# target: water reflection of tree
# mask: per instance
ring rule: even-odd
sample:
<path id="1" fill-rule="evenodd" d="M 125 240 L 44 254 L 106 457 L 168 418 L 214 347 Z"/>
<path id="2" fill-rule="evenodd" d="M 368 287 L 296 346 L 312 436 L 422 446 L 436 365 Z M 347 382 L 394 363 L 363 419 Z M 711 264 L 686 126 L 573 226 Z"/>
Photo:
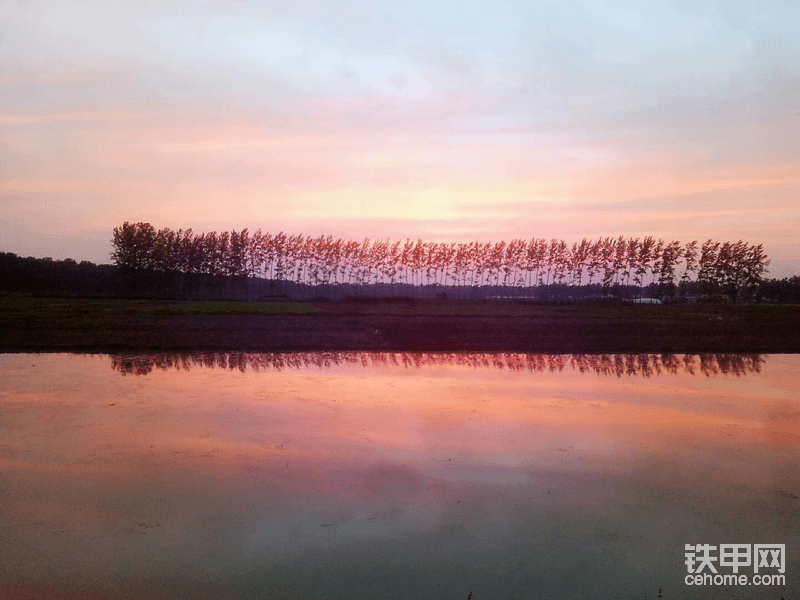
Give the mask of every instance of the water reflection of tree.
<path id="1" fill-rule="evenodd" d="M 155 370 L 189 370 L 193 367 L 246 371 L 277 370 L 311 368 L 331 368 L 345 366 L 360 366 L 364 368 L 392 368 L 417 369 L 440 366 L 456 366 L 477 369 L 496 369 L 517 372 L 560 372 L 566 370 L 610 376 L 638 376 L 647 377 L 683 373 L 694 375 L 699 373 L 708 377 L 723 375 L 739 376 L 760 372 L 764 359 L 760 354 L 734 354 L 726 353 L 690 355 L 646 353 L 634 354 L 562 354 L 558 355 L 507 353 L 387 353 L 353 352 L 250 353 L 197 352 L 183 353 L 112 354 L 112 369 L 124 375 L 146 375 Z"/>

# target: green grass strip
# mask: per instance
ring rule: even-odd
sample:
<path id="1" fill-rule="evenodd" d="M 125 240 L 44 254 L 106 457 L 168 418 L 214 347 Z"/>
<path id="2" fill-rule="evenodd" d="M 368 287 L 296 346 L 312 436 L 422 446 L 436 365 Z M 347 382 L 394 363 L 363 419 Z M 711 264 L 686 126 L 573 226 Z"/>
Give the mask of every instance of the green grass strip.
<path id="1" fill-rule="evenodd" d="M 313 314 L 317 312 L 312 304 L 299 302 L 238 302 L 208 301 L 193 303 L 161 306 L 151 311 L 155 314 L 169 314 L 173 315 L 192 314 L 249 314 L 270 315 Z"/>

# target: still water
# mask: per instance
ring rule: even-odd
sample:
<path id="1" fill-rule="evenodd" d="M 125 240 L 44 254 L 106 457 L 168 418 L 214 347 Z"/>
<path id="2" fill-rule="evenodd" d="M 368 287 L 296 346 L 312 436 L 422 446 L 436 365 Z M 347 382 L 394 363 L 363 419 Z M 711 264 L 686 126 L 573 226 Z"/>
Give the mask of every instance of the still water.
<path id="1" fill-rule="evenodd" d="M 800 355 L 572 355 L 295 353 L 285 354 L 118 355 L 0 354 L 0 597 L 98 600 L 124 598 L 338 599 L 725 598 L 800 598 Z M 709 544 L 717 574 L 732 575 L 733 566 L 720 566 L 720 544 L 785 544 L 783 581 L 775 585 L 687 585 L 686 545 Z M 779 564 L 768 555 L 758 574 L 779 575 Z M 752 582 L 754 565 L 737 567 Z"/>

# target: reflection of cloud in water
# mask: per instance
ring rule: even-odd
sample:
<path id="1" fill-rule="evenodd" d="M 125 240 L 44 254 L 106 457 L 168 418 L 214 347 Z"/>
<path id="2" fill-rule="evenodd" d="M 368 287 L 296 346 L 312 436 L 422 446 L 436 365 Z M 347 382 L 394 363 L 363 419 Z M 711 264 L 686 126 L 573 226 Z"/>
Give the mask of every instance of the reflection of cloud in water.
<path id="1" fill-rule="evenodd" d="M 420 369 L 428 367 L 455 366 L 476 369 L 506 369 L 513 372 L 560 372 L 568 369 L 577 372 L 604 375 L 649 377 L 682 373 L 691 375 L 700 374 L 710 377 L 722 375 L 736 377 L 760 372 L 765 359 L 759 354 L 739 354 L 725 353 L 692 355 L 688 354 L 651 353 L 629 354 L 560 354 L 484 353 L 400 353 L 354 352 L 233 353 L 217 352 L 192 352 L 188 353 L 136 353 L 111 355 L 112 369 L 124 375 L 146 375 L 155 370 L 189 370 L 194 367 L 247 371 L 319 368 L 323 369 L 359 365 L 365 368 L 389 368 Z"/>
<path id="2" fill-rule="evenodd" d="M 18 589 L 0 586 L 0 597 L 109 598 L 115 597 L 272 598 L 466 598 L 471 588 L 474 598 L 657 598 L 686 598 L 684 543 L 774 542 L 797 548 L 800 486 L 799 388 L 800 356 L 707 355 L 333 354 L 186 354 L 115 355 L 112 372 L 105 357 L 68 355 L 8 355 L 0 366 L 1 487 L 5 493 L 0 516 L 0 559 Z M 800 598 L 789 582 L 800 581 L 797 562 L 787 562 L 785 598 Z M 738 600 L 764 597 L 763 589 L 751 585 L 733 590 Z M 152 378 L 119 377 L 138 368 L 143 373 L 165 369 Z"/>

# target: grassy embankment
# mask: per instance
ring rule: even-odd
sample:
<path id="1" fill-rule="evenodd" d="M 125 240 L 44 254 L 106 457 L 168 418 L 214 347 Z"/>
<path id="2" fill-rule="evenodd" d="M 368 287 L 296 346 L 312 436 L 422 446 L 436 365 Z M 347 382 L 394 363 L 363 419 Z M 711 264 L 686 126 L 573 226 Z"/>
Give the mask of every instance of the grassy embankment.
<path id="1" fill-rule="evenodd" d="M 550 305 L 459 301 L 369 304 L 274 302 L 181 302 L 47 298 L 8 295 L 0 296 L 0 351 L 64 351 L 97 352 L 162 350 L 279 351 L 347 350 L 388 351 L 621 352 L 800 352 L 800 306 L 777 305 L 706 306 L 598 305 Z"/>

